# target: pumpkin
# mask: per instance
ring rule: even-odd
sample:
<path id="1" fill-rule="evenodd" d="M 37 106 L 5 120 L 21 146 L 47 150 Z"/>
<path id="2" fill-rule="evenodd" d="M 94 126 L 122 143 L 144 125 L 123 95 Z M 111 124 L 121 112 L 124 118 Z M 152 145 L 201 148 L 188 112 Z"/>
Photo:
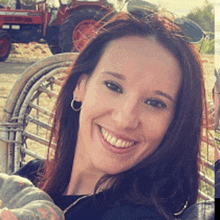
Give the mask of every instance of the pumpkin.
<path id="1" fill-rule="evenodd" d="M 0 220 L 44 220 L 42 219 L 51 220 L 64 220 L 64 216 L 62 212 L 53 202 L 49 195 L 40 189 L 34 186 L 29 180 L 22 177 L 13 175 L 11 176 L 6 174 L 0 173 Z"/>

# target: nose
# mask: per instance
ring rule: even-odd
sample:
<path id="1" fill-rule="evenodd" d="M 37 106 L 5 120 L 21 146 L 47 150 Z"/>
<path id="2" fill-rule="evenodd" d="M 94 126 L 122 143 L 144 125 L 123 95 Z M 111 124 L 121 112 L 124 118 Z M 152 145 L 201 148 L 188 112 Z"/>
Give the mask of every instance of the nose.
<path id="1" fill-rule="evenodd" d="M 114 106 L 114 109 L 112 114 L 113 120 L 118 128 L 123 129 L 136 129 L 139 125 L 140 122 L 139 115 L 138 103 L 135 101 L 128 98 L 120 103 L 119 105 Z"/>

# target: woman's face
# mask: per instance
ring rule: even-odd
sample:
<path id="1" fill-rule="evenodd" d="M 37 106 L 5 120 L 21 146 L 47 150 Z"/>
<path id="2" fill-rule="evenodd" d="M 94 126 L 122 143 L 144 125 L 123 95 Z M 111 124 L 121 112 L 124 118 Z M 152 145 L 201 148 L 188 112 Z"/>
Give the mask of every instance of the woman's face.
<path id="1" fill-rule="evenodd" d="M 92 75 L 88 80 L 85 75 L 80 79 L 74 93 L 77 100 L 82 102 L 82 109 L 80 115 L 80 123 L 75 158 L 84 167 L 88 170 L 104 174 L 116 174 L 129 169 L 134 166 L 155 151 L 161 142 L 170 124 L 174 114 L 176 101 L 181 82 L 181 71 L 177 60 L 171 53 L 152 38 L 128 37 L 112 41 L 106 48 Z"/>

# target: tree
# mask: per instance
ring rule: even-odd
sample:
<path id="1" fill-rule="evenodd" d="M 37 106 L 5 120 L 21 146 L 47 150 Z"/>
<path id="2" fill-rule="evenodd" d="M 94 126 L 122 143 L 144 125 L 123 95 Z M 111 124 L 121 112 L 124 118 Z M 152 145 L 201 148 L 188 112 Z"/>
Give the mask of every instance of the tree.
<path id="1" fill-rule="evenodd" d="M 111 3 L 107 0 L 102 0 L 102 3 L 106 6 L 111 6 L 109 7 L 114 8 L 114 4 Z"/>
<path id="2" fill-rule="evenodd" d="M 0 5 L 4 7 L 6 7 L 8 4 L 8 0 L 0 0 Z"/>
<path id="3" fill-rule="evenodd" d="M 197 8 L 190 12 L 186 17 L 197 23 L 204 31 L 209 32 L 214 32 L 214 5 L 208 2 L 208 0 L 206 0 L 205 3 L 205 5 L 201 8 Z"/>

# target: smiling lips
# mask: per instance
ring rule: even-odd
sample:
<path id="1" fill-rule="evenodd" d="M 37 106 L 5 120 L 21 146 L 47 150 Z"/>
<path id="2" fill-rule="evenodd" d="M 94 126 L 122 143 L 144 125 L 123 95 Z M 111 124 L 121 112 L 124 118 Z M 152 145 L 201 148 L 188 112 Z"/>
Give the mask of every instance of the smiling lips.
<path id="1" fill-rule="evenodd" d="M 115 147 L 120 148 L 128 148 L 137 143 L 138 142 L 132 141 L 128 141 L 121 139 L 117 138 L 111 134 L 106 130 L 103 128 L 101 128 L 101 132 L 105 140 L 109 143 Z"/>

